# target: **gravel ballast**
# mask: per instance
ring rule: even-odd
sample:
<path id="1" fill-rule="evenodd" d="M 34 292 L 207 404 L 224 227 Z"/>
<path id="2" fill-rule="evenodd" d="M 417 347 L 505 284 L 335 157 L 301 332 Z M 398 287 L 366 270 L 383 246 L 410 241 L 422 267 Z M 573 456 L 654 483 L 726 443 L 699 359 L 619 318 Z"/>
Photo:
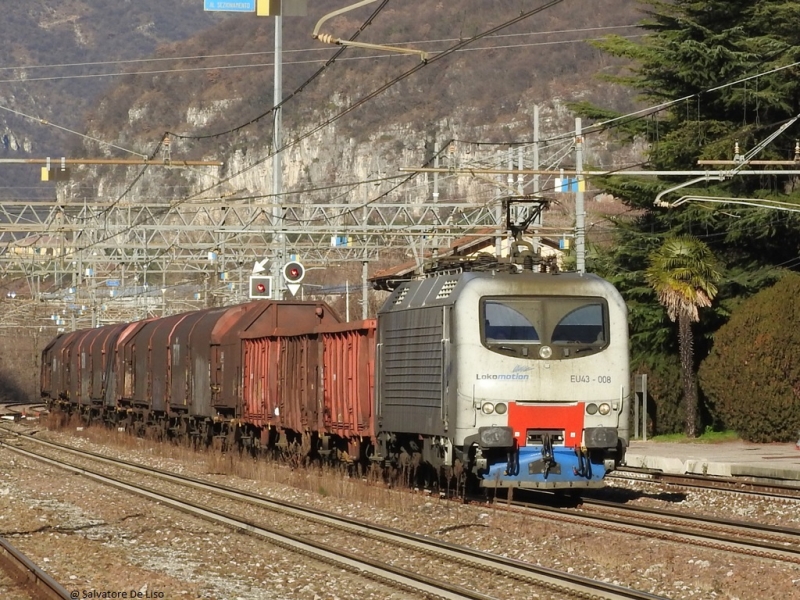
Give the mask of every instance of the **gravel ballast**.
<path id="1" fill-rule="evenodd" d="M 39 436 L 160 469 L 193 475 L 283 500 L 426 535 L 443 540 L 671 598 L 723 598 L 733 600 L 800 597 L 800 565 L 581 525 L 557 522 L 503 510 L 502 505 L 470 505 L 351 478 L 330 469 L 293 469 L 270 461 L 202 453 L 92 428 L 84 431 L 40 432 Z M 407 598 L 409 594 L 235 532 L 28 459 L 0 449 L 0 532 L 78 597 L 91 597 L 88 592 L 135 592 L 151 598 L 292 599 Z M 665 493 L 650 483 L 617 482 L 629 503 L 800 528 L 797 501 L 761 498 L 706 490 L 690 490 L 677 494 Z M 391 547 L 375 560 L 392 561 Z"/>

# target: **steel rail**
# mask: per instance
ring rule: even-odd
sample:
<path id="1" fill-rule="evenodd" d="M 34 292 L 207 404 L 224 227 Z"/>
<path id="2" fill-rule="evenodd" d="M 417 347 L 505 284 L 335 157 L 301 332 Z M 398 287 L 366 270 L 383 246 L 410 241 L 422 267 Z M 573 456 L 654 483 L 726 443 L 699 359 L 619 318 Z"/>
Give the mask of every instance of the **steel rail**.
<path id="1" fill-rule="evenodd" d="M 626 520 L 618 514 L 578 513 L 574 510 L 559 508 L 542 504 L 514 501 L 509 503 L 514 506 L 542 513 L 549 519 L 555 519 L 577 524 L 589 524 L 597 528 L 597 522 L 602 522 L 607 529 L 638 535 L 645 535 L 668 541 L 680 542 L 687 539 L 700 546 L 726 551 L 772 559 L 800 565 L 800 532 L 796 530 L 781 531 L 782 541 L 763 541 L 767 539 L 776 540 L 774 527 L 763 528 L 762 539 L 743 537 L 744 533 L 740 533 L 712 531 L 714 528 L 721 529 L 722 525 L 713 522 L 713 518 L 708 519 L 690 516 L 664 515 L 662 523 L 655 523 L 644 518 L 637 519 L 630 517 Z M 678 520 L 686 523 L 694 520 L 702 525 L 694 525 L 695 529 L 677 525 Z M 633 512 L 638 509 L 616 507 L 621 511 Z M 747 530 L 759 529 L 759 525 L 748 525 Z M 786 543 L 793 543 L 795 547 L 789 547 Z M 724 526 L 734 528 L 733 524 Z M 658 509 L 648 509 L 657 512 Z M 796 539 L 790 541 L 787 537 Z"/>
<path id="2" fill-rule="evenodd" d="M 615 585 L 497 555 L 487 553 L 443 541 L 325 512 L 317 509 L 297 506 L 290 503 L 265 497 L 257 494 L 149 467 L 142 467 L 95 453 L 44 440 L 16 432 L 12 432 L 22 438 L 63 451 L 129 470 L 160 478 L 172 482 L 221 495 L 229 498 L 247 502 L 273 510 L 277 510 L 364 535 L 378 536 L 387 542 L 429 552 L 433 550 L 453 562 L 526 581 L 564 595 L 590 598 L 599 593 L 602 598 L 610 600 L 664 600 L 661 596 Z"/>
<path id="3" fill-rule="evenodd" d="M 18 454 L 85 477 L 102 484 L 144 497 L 181 512 L 209 521 L 224 525 L 237 531 L 267 540 L 274 545 L 321 561 L 404 590 L 411 590 L 428 598 L 451 600 L 497 600 L 491 597 L 451 584 L 435 580 L 401 568 L 340 550 L 332 551 L 324 545 L 284 532 L 250 522 L 233 515 L 163 493 L 152 490 L 83 468 L 74 466 L 0 441 L 0 446 Z"/>
<path id="4" fill-rule="evenodd" d="M 756 481 L 757 478 L 747 479 L 740 477 L 732 477 L 706 476 L 698 474 L 674 474 L 651 470 L 627 467 L 615 471 L 607 476 L 612 479 L 627 479 L 639 481 L 649 481 L 690 488 L 696 488 L 787 499 L 800 499 L 800 487 L 772 480 Z"/>
<path id="5" fill-rule="evenodd" d="M 71 598 L 70 593 L 55 580 L 5 539 L 0 536 L 0 568 L 7 573 L 24 587 L 36 593 L 35 600 L 67 600 Z"/>
<path id="6" fill-rule="evenodd" d="M 763 536 L 774 534 L 781 536 L 794 536 L 800 543 L 800 529 L 788 527 L 782 527 L 753 522 L 707 516 L 686 515 L 673 511 L 657 508 L 621 505 L 616 502 L 583 497 L 581 501 L 583 505 L 595 506 L 634 513 L 684 521 L 695 521 L 702 525 L 729 527 L 752 531 Z"/>

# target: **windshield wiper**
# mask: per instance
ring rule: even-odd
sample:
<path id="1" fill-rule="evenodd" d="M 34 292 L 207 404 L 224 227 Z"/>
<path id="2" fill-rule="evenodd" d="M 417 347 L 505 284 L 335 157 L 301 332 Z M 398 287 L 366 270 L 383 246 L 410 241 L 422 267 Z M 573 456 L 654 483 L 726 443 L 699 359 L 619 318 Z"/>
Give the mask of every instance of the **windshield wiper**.
<path id="1" fill-rule="evenodd" d="M 576 355 L 582 352 L 592 351 L 593 350 L 598 349 L 594 346 L 587 346 L 585 347 L 579 348 L 574 351 Z"/>

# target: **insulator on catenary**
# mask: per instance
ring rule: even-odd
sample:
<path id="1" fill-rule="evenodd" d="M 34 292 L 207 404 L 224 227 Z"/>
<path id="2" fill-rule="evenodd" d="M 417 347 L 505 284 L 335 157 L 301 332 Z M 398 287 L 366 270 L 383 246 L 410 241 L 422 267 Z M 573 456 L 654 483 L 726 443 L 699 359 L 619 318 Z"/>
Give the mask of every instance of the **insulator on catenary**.
<path id="1" fill-rule="evenodd" d="M 318 38 L 321 42 L 331 44 L 337 44 L 338 40 L 331 35 L 329 34 L 319 34 Z"/>

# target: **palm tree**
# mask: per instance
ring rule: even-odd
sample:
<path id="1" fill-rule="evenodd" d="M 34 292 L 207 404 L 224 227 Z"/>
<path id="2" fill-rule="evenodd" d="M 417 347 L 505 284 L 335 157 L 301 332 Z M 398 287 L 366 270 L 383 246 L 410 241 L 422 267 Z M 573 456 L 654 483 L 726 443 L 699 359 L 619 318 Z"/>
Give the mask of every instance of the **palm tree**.
<path id="1" fill-rule="evenodd" d="M 685 407 L 685 433 L 690 439 L 697 436 L 698 395 L 694 362 L 692 322 L 699 322 L 699 308 L 710 306 L 717 292 L 716 284 L 720 279 L 712 253 L 704 243 L 691 236 L 679 236 L 666 239 L 661 247 L 649 254 L 649 265 L 645 273 L 645 279 L 655 292 L 660 303 L 664 306 L 671 321 L 678 321 L 678 338 Z"/>

